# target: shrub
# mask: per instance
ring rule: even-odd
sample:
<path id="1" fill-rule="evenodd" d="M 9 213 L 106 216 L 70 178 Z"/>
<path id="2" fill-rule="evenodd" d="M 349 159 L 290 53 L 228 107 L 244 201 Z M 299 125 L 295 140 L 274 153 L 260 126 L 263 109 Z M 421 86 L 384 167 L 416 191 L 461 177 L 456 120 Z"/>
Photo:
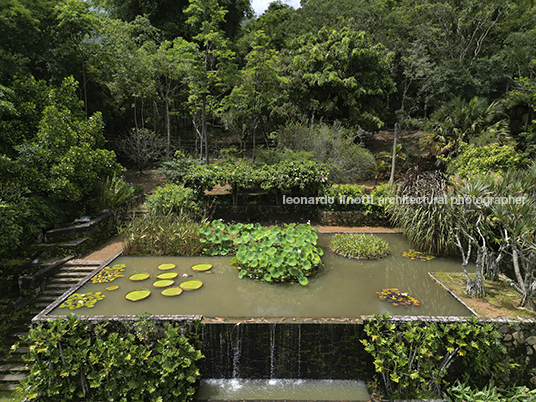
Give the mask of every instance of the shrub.
<path id="1" fill-rule="evenodd" d="M 291 281 L 298 282 L 304 286 L 308 284 L 308 278 L 316 273 L 317 269 L 321 263 L 322 249 L 316 247 L 318 236 L 317 232 L 309 225 L 300 225 L 290 224 L 282 228 L 278 227 L 268 228 L 256 226 L 251 233 L 242 233 L 236 241 L 242 244 L 238 247 L 236 255 L 231 261 L 231 265 L 236 265 L 239 269 L 239 278 L 246 276 L 250 278 L 267 282 L 287 282 Z"/>
<path id="2" fill-rule="evenodd" d="M 42 324 L 32 330 L 24 340 L 30 342 L 29 352 L 24 357 L 27 364 L 31 367 L 29 376 L 22 382 L 22 387 L 29 400 L 58 402 L 87 400 L 96 401 L 184 401 L 192 399 L 196 391 L 200 373 L 196 363 L 202 358 L 201 352 L 193 347 L 189 339 L 170 324 L 166 324 L 164 331 L 158 331 L 154 323 L 146 319 L 142 319 L 135 323 L 104 323 L 94 324 L 69 315 L 66 319 L 62 318 Z"/>
<path id="3" fill-rule="evenodd" d="M 141 172 L 153 162 L 159 159 L 163 155 L 166 150 L 166 143 L 165 139 L 157 135 L 154 131 L 144 128 L 133 128 L 129 134 L 117 141 L 117 146 L 122 154 L 129 160 L 134 163 L 139 170 Z"/>
<path id="4" fill-rule="evenodd" d="M 192 189 L 185 187 L 181 184 L 179 185 L 172 183 L 166 183 L 166 184 L 155 189 L 155 192 L 151 195 L 147 197 L 146 204 L 147 209 L 150 214 L 164 215 L 174 213 L 178 214 L 185 213 L 189 213 L 194 215 L 199 212 L 199 207 L 195 199 L 195 195 Z"/>
<path id="5" fill-rule="evenodd" d="M 390 254 L 389 244 L 384 240 L 374 235 L 368 234 L 357 234 L 347 233 L 345 234 L 336 234 L 332 236 L 330 243 L 330 248 L 335 253 L 350 258 L 371 260 L 372 259 L 380 259 Z"/>
<path id="6" fill-rule="evenodd" d="M 193 157 L 189 157 L 185 155 L 178 150 L 175 154 L 175 158 L 167 160 L 161 163 L 160 169 L 169 181 L 171 181 L 176 184 L 181 184 L 185 182 L 185 178 L 190 171 L 193 167 L 199 165 L 199 160 Z"/>
<path id="7" fill-rule="evenodd" d="M 172 214 L 162 215 L 146 214 L 144 216 L 132 219 L 127 225 L 119 229 L 124 236 L 124 242 L 123 255 L 157 256 L 170 255 L 184 256 L 199 255 L 202 249 L 202 244 L 200 240 L 200 231 L 205 224 L 196 222 L 186 214 Z"/>
<path id="8" fill-rule="evenodd" d="M 358 143 L 360 133 L 343 127 L 338 122 L 330 126 L 323 123 L 309 125 L 299 122 L 292 122 L 278 132 L 278 148 L 283 149 L 290 149 L 294 151 L 302 151 L 311 152 L 317 162 L 328 164 L 330 171 L 330 178 L 337 183 L 351 183 L 369 177 L 375 162 L 374 156 Z"/>
<path id="9" fill-rule="evenodd" d="M 113 177 L 109 176 L 104 182 L 97 184 L 96 210 L 99 212 L 105 210 L 115 210 L 123 205 L 134 196 L 135 191 L 133 186 L 127 185 L 122 177 Z"/>
<path id="10" fill-rule="evenodd" d="M 531 390 L 524 386 L 515 386 L 507 388 L 506 389 L 495 386 L 493 382 L 490 383 L 482 389 L 477 389 L 461 383 L 458 380 L 452 387 L 447 390 L 447 393 L 453 401 L 478 402 L 531 402 L 536 400 L 536 389 Z"/>
<path id="11" fill-rule="evenodd" d="M 493 144 L 478 147 L 471 144 L 464 144 L 460 149 L 460 155 L 451 162 L 448 167 L 448 172 L 452 174 L 457 174 L 462 178 L 466 178 L 480 174 L 496 173 L 501 174 L 509 170 L 523 168 L 528 164 L 528 159 L 524 154 L 518 153 L 512 145 L 502 145 L 495 143 Z"/>
<path id="12" fill-rule="evenodd" d="M 425 398 L 442 395 L 442 389 L 450 370 L 458 376 L 461 372 L 466 379 L 482 380 L 485 374 L 497 377 L 514 366 L 505 362 L 506 348 L 501 342 L 502 335 L 493 329 L 492 325 L 479 323 L 474 316 L 470 322 L 451 323 L 447 324 L 408 322 L 398 327 L 389 320 L 389 314 L 368 319 L 364 329 L 368 339 L 361 340 L 366 352 L 370 353 L 373 359 L 378 382 L 383 386 L 388 399 L 400 399 Z"/>
<path id="13" fill-rule="evenodd" d="M 256 164 L 262 164 L 273 165 L 282 162 L 312 160 L 314 157 L 313 153 L 309 151 L 296 151 L 289 149 L 284 149 L 280 150 L 278 149 L 258 148 L 256 151 Z"/>

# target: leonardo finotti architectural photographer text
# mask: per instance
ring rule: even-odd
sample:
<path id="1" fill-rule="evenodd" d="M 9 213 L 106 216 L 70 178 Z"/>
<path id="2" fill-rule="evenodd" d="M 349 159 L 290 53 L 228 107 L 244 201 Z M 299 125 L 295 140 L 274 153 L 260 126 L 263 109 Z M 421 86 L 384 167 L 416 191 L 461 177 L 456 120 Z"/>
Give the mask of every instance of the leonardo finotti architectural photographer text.
<path id="1" fill-rule="evenodd" d="M 401 204 L 433 204 L 444 205 L 448 204 L 459 205 L 472 205 L 488 207 L 493 204 L 498 204 L 502 205 L 511 204 L 524 204 L 526 200 L 524 196 L 492 197 L 466 197 L 462 196 L 416 197 L 400 196 L 388 197 L 374 197 L 370 195 L 358 197 L 348 197 L 344 195 L 338 197 L 326 196 L 328 195 L 314 197 L 296 196 L 287 196 L 283 195 L 283 205 L 331 205 L 336 203 L 344 205 L 373 204 L 378 205 Z"/>

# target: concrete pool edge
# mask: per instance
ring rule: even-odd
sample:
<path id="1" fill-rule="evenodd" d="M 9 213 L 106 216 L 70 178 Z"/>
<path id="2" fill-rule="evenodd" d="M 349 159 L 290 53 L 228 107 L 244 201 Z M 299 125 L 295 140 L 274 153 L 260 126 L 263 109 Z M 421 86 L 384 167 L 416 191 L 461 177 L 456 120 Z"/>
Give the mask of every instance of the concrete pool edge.
<path id="1" fill-rule="evenodd" d="M 434 272 L 428 272 L 428 275 L 437 283 L 444 289 L 460 303 L 472 313 L 475 317 L 479 318 L 479 314 L 473 309 L 470 307 L 462 300 L 451 290 L 445 285 L 437 278 L 435 277 Z"/>

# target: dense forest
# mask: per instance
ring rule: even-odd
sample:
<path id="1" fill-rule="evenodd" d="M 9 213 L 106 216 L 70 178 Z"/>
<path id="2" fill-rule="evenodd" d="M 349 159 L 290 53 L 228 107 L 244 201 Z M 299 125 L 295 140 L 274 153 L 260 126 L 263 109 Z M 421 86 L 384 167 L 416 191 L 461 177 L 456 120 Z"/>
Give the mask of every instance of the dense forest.
<path id="1" fill-rule="evenodd" d="M 379 129 L 422 130 L 422 151 L 440 167 L 459 155 L 470 159 L 475 151 L 517 167 L 531 158 L 536 144 L 534 113 L 536 106 L 536 7 L 532 0 L 488 0 L 479 2 L 400 0 L 304 0 L 298 10 L 276 0 L 261 16 L 254 16 L 248 0 L 141 1 L 137 0 L 10 0 L 0 3 L 0 176 L 0 200 L 2 225 L 1 252 L 21 244 L 23 231 L 48 225 L 68 204 L 88 210 L 103 178 L 117 175 L 129 159 L 143 169 L 161 154 L 171 157 L 177 149 L 208 163 L 225 144 L 238 144 L 251 155 L 254 149 L 275 147 L 292 142 L 307 144 L 308 131 L 298 134 L 305 126 L 333 127 L 356 142 Z M 459 169 L 467 166 L 463 158 L 457 161 Z"/>

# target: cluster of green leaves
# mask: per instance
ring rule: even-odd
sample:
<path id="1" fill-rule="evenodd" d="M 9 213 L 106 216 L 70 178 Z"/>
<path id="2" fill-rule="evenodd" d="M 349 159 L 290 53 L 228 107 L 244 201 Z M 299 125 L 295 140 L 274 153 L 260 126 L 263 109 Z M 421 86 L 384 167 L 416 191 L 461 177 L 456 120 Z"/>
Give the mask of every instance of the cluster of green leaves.
<path id="1" fill-rule="evenodd" d="M 266 228 L 262 227 L 255 227 L 252 232 L 240 236 L 244 243 L 238 247 L 236 255 L 231 261 L 231 265 L 236 265 L 239 269 L 239 278 L 246 276 L 250 278 L 267 282 L 281 282 L 296 281 L 304 286 L 308 284 L 308 277 L 314 275 L 321 264 L 322 249 L 316 246 L 318 238 L 316 230 L 309 225 L 303 224 L 299 225 L 289 224 L 283 228 L 279 227 Z"/>
<path id="2" fill-rule="evenodd" d="M 161 163 L 160 169 L 165 176 L 168 180 L 178 184 L 184 183 L 184 179 L 192 167 L 199 164 L 199 160 L 195 158 L 186 156 L 182 152 L 178 151 L 174 154 L 174 158 L 171 158 Z"/>
<path id="3" fill-rule="evenodd" d="M 189 214 L 193 216 L 199 213 L 199 208 L 193 190 L 180 184 L 179 185 L 167 182 L 164 186 L 157 187 L 154 192 L 154 193 L 147 197 L 145 205 L 150 214 L 163 215 L 175 213 L 178 214 Z"/>
<path id="4" fill-rule="evenodd" d="M 330 247 L 333 252 L 342 256 L 351 258 L 372 260 L 370 259 L 380 259 L 390 254 L 389 246 L 387 242 L 379 237 L 371 234 L 363 234 L 347 233 L 345 234 L 336 234 L 331 237 L 330 243 Z"/>
<path id="5" fill-rule="evenodd" d="M 480 174 L 490 174 L 488 173 L 502 174 L 509 170 L 525 168 L 529 161 L 526 155 L 517 151 L 513 145 L 502 145 L 498 143 L 492 144 L 478 147 L 471 144 L 463 144 L 460 148 L 460 153 L 449 165 L 447 170 L 451 173 L 456 174 L 462 178 L 473 176 Z"/>
<path id="6" fill-rule="evenodd" d="M 453 401 L 457 401 L 461 400 L 467 402 L 530 402 L 536 399 L 536 389 L 530 389 L 525 386 L 512 386 L 507 388 L 494 386 L 496 385 L 492 381 L 488 385 L 481 389 L 477 389 L 461 383 L 458 381 L 446 391 L 447 393 Z"/>
<path id="7" fill-rule="evenodd" d="M 30 374 L 21 384 L 29 400 L 40 401 L 119 400 L 160 402 L 173 400 L 184 401 L 191 399 L 196 391 L 200 373 L 197 365 L 202 356 L 201 352 L 193 347 L 188 338 L 180 333 L 178 328 L 168 323 L 162 333 L 157 330 L 153 322 L 142 318 L 135 328 L 127 328 L 127 324 L 93 324 L 70 315 L 66 319 L 62 318 L 42 324 L 30 330 L 29 334 L 24 340 L 30 342 L 30 352 L 24 356 L 26 362 L 30 367 Z M 124 326 L 114 330 L 113 325 Z"/>
<path id="8" fill-rule="evenodd" d="M 184 255 L 186 256 L 197 255 L 202 251 L 202 244 L 200 240 L 200 230 L 206 225 L 202 222 L 200 223 L 187 214 L 168 214 L 164 215 L 146 214 L 140 217 L 135 217 L 118 231 L 124 235 L 124 240 L 123 255 L 129 255 L 149 256 L 168 255 Z"/>
<path id="9" fill-rule="evenodd" d="M 134 196 L 135 190 L 133 186 L 126 183 L 122 177 L 108 177 L 105 181 L 101 182 L 96 185 L 96 211 L 99 212 L 105 210 L 116 210 L 122 206 Z"/>
<path id="10" fill-rule="evenodd" d="M 483 373 L 489 373 L 492 379 L 514 368 L 513 364 L 505 362 L 506 348 L 501 342 L 501 334 L 494 330 L 491 324 L 480 323 L 474 317 L 468 322 L 444 324 L 409 322 L 399 327 L 389 320 L 389 314 L 368 319 L 365 325 L 365 332 L 368 338 L 361 340 L 367 352 L 371 354 L 379 382 L 383 385 L 386 397 L 395 399 L 400 398 L 424 398 L 442 395 L 449 369 L 457 374 L 462 373 L 465 381 L 483 380 Z"/>
<path id="11" fill-rule="evenodd" d="M 222 256 L 236 253 L 238 247 L 248 241 L 249 241 L 251 232 L 263 229 L 259 223 L 253 224 L 245 224 L 239 223 L 226 225 L 222 220 L 213 220 L 210 224 L 204 227 L 200 230 L 201 236 L 200 241 L 206 245 L 203 249 L 204 254 L 213 256 L 218 255 L 222 255 Z"/>

